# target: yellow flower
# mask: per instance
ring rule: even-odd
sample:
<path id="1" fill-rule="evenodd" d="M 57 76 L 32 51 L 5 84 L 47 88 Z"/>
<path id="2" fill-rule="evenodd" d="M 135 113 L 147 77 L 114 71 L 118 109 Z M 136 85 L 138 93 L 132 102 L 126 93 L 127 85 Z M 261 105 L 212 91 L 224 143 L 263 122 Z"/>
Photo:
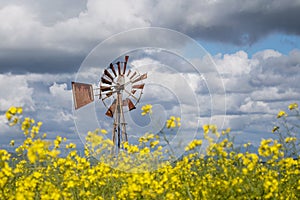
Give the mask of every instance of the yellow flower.
<path id="1" fill-rule="evenodd" d="M 288 115 L 284 112 L 286 111 L 280 110 L 277 115 L 277 118 L 280 118 L 284 116 L 285 117 Z"/>
<path id="2" fill-rule="evenodd" d="M 167 128 L 175 128 L 176 127 L 176 123 L 172 120 L 167 120 Z"/>
<path id="3" fill-rule="evenodd" d="M 171 116 L 167 121 L 166 124 L 166 126 L 169 130 L 169 128 L 173 128 L 180 127 L 181 126 L 180 117 Z"/>
<path id="4" fill-rule="evenodd" d="M 153 148 L 158 144 L 159 144 L 159 141 L 155 140 L 157 141 L 154 141 L 150 142 L 150 147 Z"/>
<path id="5" fill-rule="evenodd" d="M 222 135 L 224 135 L 228 134 L 231 130 L 232 129 L 228 128 L 227 129 L 222 131 Z"/>
<path id="6" fill-rule="evenodd" d="M 146 155 L 150 152 L 150 149 L 147 147 L 144 148 L 140 150 L 140 154 L 141 156 Z"/>
<path id="7" fill-rule="evenodd" d="M 19 122 L 19 118 L 17 117 L 15 117 L 9 125 L 9 126 L 13 126 L 17 124 Z"/>
<path id="8" fill-rule="evenodd" d="M 193 150 L 195 147 L 202 145 L 202 140 L 193 140 L 193 141 L 189 143 L 189 144 L 185 149 L 185 151 Z"/>
<path id="9" fill-rule="evenodd" d="M 105 129 L 101 129 L 101 133 L 103 134 L 107 134 L 108 133 Z"/>
<path id="10" fill-rule="evenodd" d="M 204 132 L 206 135 L 209 131 L 209 126 L 210 125 L 206 124 L 202 126 Z"/>
<path id="11" fill-rule="evenodd" d="M 13 117 L 14 116 L 17 114 L 22 114 L 22 107 L 15 107 L 13 106 L 11 107 L 7 110 L 5 114 L 8 121 L 10 121 Z M 12 123 L 11 125 L 10 123 L 11 126 L 16 124 L 18 121 L 18 117 L 16 117 Z"/>
<path id="12" fill-rule="evenodd" d="M 250 189 L 252 193 L 247 193 L 249 199 L 269 198 L 274 199 L 297 199 L 300 189 L 299 170 L 299 160 L 289 156 L 284 157 L 284 153 L 298 141 L 298 137 L 284 137 L 282 145 L 278 140 L 270 139 L 263 139 L 258 149 L 258 154 L 246 152 L 240 153 L 232 148 L 233 142 L 227 133 L 230 129 L 221 131 L 225 136 L 221 141 L 210 138 L 208 134 L 218 134 L 217 125 L 203 125 L 204 135 L 203 143 L 210 142 L 205 152 L 199 151 L 203 140 L 194 140 L 187 145 L 185 154 L 175 162 L 166 160 L 173 158 L 171 152 L 159 145 L 159 136 L 152 133 L 147 133 L 139 139 L 141 143 L 135 145 L 128 142 L 122 142 L 123 148 L 118 151 L 111 151 L 115 149 L 112 140 L 103 138 L 106 131 L 99 129 L 94 132 L 88 132 L 84 149 L 84 155 L 80 155 L 80 151 L 76 150 L 76 145 L 72 143 L 67 144 L 67 156 L 60 155 L 60 148 L 66 138 L 58 136 L 53 139 L 43 139 L 37 133 L 41 125 L 30 118 L 22 119 L 20 128 L 25 132 L 33 134 L 39 137 L 26 137 L 22 144 L 15 149 L 16 153 L 21 156 L 12 156 L 5 150 L 0 150 L 0 199 L 65 199 L 185 199 L 217 199 L 225 196 L 232 200 L 236 196 L 241 196 Z M 180 126 L 180 118 L 171 115 L 165 126 L 174 127 Z M 18 108 L 16 107 L 8 111 L 9 123 L 18 117 Z M 251 143 L 246 143 L 243 147 L 248 148 Z M 251 190 L 252 186 L 257 186 L 258 190 Z M 280 114 L 281 118 L 286 115 L 284 111 Z M 102 157 L 102 151 L 109 153 Z M 273 131 L 277 131 L 279 127 L 274 127 Z M 16 145 L 12 139 L 11 144 Z"/>
<path id="13" fill-rule="evenodd" d="M 272 133 L 277 132 L 275 131 L 279 130 L 279 127 L 278 126 L 274 126 L 273 130 L 272 128 Z"/>
<path id="14" fill-rule="evenodd" d="M 209 127 L 212 132 L 213 133 L 217 133 L 217 126 L 215 125 L 210 125 Z"/>
<path id="15" fill-rule="evenodd" d="M 23 110 L 22 107 L 17 107 L 17 112 L 18 114 L 22 114 Z"/>
<path id="16" fill-rule="evenodd" d="M 10 107 L 9 112 L 13 115 L 15 115 L 17 112 L 17 108 L 15 107 Z"/>
<path id="17" fill-rule="evenodd" d="M 250 146 L 252 144 L 249 142 L 242 145 L 246 148 Z"/>
<path id="18" fill-rule="evenodd" d="M 37 125 L 39 127 L 41 127 L 43 123 L 42 122 L 38 122 Z"/>
<path id="19" fill-rule="evenodd" d="M 66 146 L 67 149 L 76 148 L 76 144 L 72 143 L 68 144 Z"/>
<path id="20" fill-rule="evenodd" d="M 74 180 L 73 182 L 72 180 L 67 183 L 67 188 L 73 188 L 75 185 Z"/>
<path id="21" fill-rule="evenodd" d="M 33 177 L 37 179 L 38 179 L 44 175 L 40 173 L 36 171 L 36 172 L 33 173 Z"/>
<path id="22" fill-rule="evenodd" d="M 298 139 L 295 137 L 287 137 L 285 140 L 286 143 L 288 143 L 296 141 Z"/>
<path id="23" fill-rule="evenodd" d="M 244 169 L 243 167 L 242 172 L 245 176 L 248 172 L 249 171 L 245 168 Z"/>
<path id="24" fill-rule="evenodd" d="M 15 142 L 14 140 L 11 140 L 10 143 L 11 146 L 14 146 Z"/>
<path id="25" fill-rule="evenodd" d="M 177 126 L 180 127 L 181 125 L 181 119 L 182 118 L 178 117 L 176 119 L 177 122 Z"/>
<path id="26" fill-rule="evenodd" d="M 12 117 L 12 114 L 11 113 L 7 111 L 6 114 L 7 121 L 8 119 L 10 121 Z"/>
<path id="27" fill-rule="evenodd" d="M 289 110 L 297 109 L 298 108 L 298 104 L 296 103 L 292 103 L 288 106 Z"/>
<path id="28" fill-rule="evenodd" d="M 145 115 L 149 113 L 150 114 L 152 114 L 152 105 L 151 104 L 148 104 L 144 105 L 141 109 L 143 112 L 140 114 L 144 116 Z"/>

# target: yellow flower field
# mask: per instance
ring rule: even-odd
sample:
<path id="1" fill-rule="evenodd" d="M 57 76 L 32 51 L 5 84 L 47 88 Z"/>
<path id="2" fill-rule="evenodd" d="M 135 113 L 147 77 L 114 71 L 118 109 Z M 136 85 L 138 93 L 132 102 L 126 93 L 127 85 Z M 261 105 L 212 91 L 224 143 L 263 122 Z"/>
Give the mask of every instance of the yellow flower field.
<path id="1" fill-rule="evenodd" d="M 58 137 L 54 140 L 47 139 L 47 134 L 39 134 L 42 123 L 29 118 L 20 117 L 23 111 L 21 107 L 11 107 L 6 113 L 6 117 L 10 126 L 16 126 L 20 128 L 26 137 L 22 145 L 16 148 L 17 157 L 13 157 L 5 150 L 0 150 L 0 199 L 134 199 L 270 199 L 300 199 L 300 173 L 299 142 L 297 137 L 289 128 L 284 135 L 281 129 L 288 125 L 288 115 L 283 111 L 279 111 L 277 117 L 281 124 L 273 132 L 279 136 L 279 140 L 271 139 L 262 139 L 257 153 L 249 152 L 239 152 L 232 141 L 229 129 L 219 131 L 215 125 L 203 125 L 203 137 L 210 142 L 204 154 L 200 154 L 199 150 L 203 144 L 203 140 L 194 140 L 185 148 L 186 154 L 176 161 L 169 159 L 162 159 L 165 155 L 160 144 L 162 139 L 155 135 L 149 133 L 140 138 L 137 145 L 126 143 L 122 144 L 124 150 L 119 152 L 119 156 L 101 157 L 101 152 L 114 151 L 113 142 L 103 137 L 107 133 L 104 129 L 88 133 L 85 155 L 79 155 L 75 144 L 69 143 L 67 138 Z M 166 128 L 174 128 L 181 125 L 179 117 L 171 116 L 166 123 Z M 298 104 L 294 103 L 288 107 L 290 111 L 295 113 L 299 120 Z M 151 114 L 151 105 L 147 105 L 143 109 L 142 115 Z M 62 149 L 67 149 L 69 155 L 61 156 Z M 220 138 L 217 143 L 213 142 L 212 136 Z M 112 166 L 117 160 L 118 166 Z M 13 140 L 10 145 L 15 145 Z M 109 161 L 115 162 L 109 165 Z M 250 145 L 245 143 L 245 147 Z"/>

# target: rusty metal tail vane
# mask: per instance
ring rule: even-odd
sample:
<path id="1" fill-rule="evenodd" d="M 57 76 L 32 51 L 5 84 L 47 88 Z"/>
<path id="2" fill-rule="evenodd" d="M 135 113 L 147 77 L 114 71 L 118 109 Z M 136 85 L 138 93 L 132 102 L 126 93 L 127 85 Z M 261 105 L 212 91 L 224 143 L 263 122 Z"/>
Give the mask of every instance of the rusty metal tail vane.
<path id="1" fill-rule="evenodd" d="M 72 86 L 74 105 L 75 109 L 78 109 L 94 101 L 94 97 L 93 88 L 91 84 L 87 84 L 83 83 L 72 82 Z"/>

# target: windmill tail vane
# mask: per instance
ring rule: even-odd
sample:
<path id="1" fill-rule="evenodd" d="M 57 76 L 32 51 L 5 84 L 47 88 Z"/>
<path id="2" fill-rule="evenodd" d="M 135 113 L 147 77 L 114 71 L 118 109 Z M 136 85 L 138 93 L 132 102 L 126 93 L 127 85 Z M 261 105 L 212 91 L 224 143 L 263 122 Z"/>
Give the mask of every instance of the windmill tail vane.
<path id="1" fill-rule="evenodd" d="M 99 100 L 103 101 L 103 105 L 107 108 L 105 115 L 113 119 L 112 138 L 114 144 L 120 148 L 122 142 L 128 141 L 128 138 L 126 130 L 125 112 L 134 110 L 139 102 L 145 85 L 142 81 L 147 79 L 147 73 L 140 75 L 136 69 L 129 66 L 128 63 L 129 56 L 125 56 L 125 61 L 119 61 L 115 63 L 111 63 L 104 71 L 100 79 L 99 88 L 93 89 L 92 84 L 82 83 L 76 82 L 72 82 L 72 87 L 74 106 L 75 110 L 79 109 L 93 102 L 94 102 L 94 96 L 99 96 Z M 98 90 L 100 94 L 94 95 L 94 90 Z"/>

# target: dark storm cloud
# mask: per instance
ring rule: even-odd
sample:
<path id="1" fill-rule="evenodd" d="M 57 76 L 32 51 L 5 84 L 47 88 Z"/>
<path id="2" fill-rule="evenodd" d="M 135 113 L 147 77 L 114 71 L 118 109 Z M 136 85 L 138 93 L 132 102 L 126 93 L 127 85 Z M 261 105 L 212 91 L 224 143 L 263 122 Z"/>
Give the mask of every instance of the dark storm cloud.
<path id="1" fill-rule="evenodd" d="M 158 9 L 157 17 L 157 22 L 163 25 L 183 32 L 195 38 L 207 39 L 240 45 L 246 45 L 254 43 L 263 37 L 273 32 L 280 32 L 288 34 L 293 34 L 300 35 L 300 23 L 296 20 L 300 18 L 300 2 L 296 0 L 280 1 L 282 0 L 252 1 L 247 1 L 232 0 L 228 1 L 206 1 L 206 3 L 201 3 L 198 1 L 187 1 L 186 4 L 179 3 L 181 6 L 174 4 L 173 9 L 173 14 L 177 20 L 170 19 L 162 17 L 164 14 L 163 9 Z M 180 7 L 185 7 L 184 11 L 178 8 Z M 158 4 L 153 7 L 158 7 L 163 5 Z M 159 20 L 158 19 L 167 19 L 167 21 Z"/>
<path id="2" fill-rule="evenodd" d="M 60 21 L 65 20 L 71 17 L 75 17 L 79 15 L 78 14 L 86 9 L 86 6 L 87 0 L 71 0 L 73 1 L 65 0 L 50 0 L 52 1 L 44 0 L 8 0 L 10 1 L 4 0 L 0 0 L 0 7 L 2 7 L 10 5 L 19 5 L 23 7 L 26 7 L 31 12 L 36 14 L 40 21 L 47 25 L 52 25 L 57 22 Z"/>
<path id="3" fill-rule="evenodd" d="M 74 72 L 78 70 L 85 56 L 84 54 L 75 54 L 62 51 L 46 50 L 43 49 L 37 50 L 28 49 L 30 50 L 3 50 L 0 55 L 0 73 L 7 73 L 11 72 L 15 74 L 30 73 L 59 73 Z"/>
<path id="4" fill-rule="evenodd" d="M 300 16 L 300 1 L 296 0 L 281 1 L 283 0 L 247 1 L 231 0 L 225 1 L 209 0 L 203 1 L 193 0 L 183 1 L 179 0 L 165 1 L 138 1 L 130 0 L 125 2 L 118 0 L 103 1 L 91 0 L 82 1 L 78 0 L 71 1 L 63 0 L 48 1 L 44 0 L 38 1 L 31 0 L 25 1 L 20 0 L 4 1 L 0 0 L 0 36 L 1 40 L 0 47 L 0 73 L 11 72 L 19 73 L 30 72 L 43 72 L 48 73 L 75 72 L 89 51 L 103 40 L 119 32 L 134 28 L 154 26 L 159 26 L 173 29 L 184 33 L 194 38 L 241 45 L 249 45 L 270 34 L 277 32 L 300 35 L 300 24 L 298 20 Z M 157 36 L 145 36 L 144 39 L 153 39 Z M 127 43 L 137 40 L 133 36 Z M 111 50 L 118 46 L 110 46 Z M 108 48 L 107 53 L 112 51 Z"/>

